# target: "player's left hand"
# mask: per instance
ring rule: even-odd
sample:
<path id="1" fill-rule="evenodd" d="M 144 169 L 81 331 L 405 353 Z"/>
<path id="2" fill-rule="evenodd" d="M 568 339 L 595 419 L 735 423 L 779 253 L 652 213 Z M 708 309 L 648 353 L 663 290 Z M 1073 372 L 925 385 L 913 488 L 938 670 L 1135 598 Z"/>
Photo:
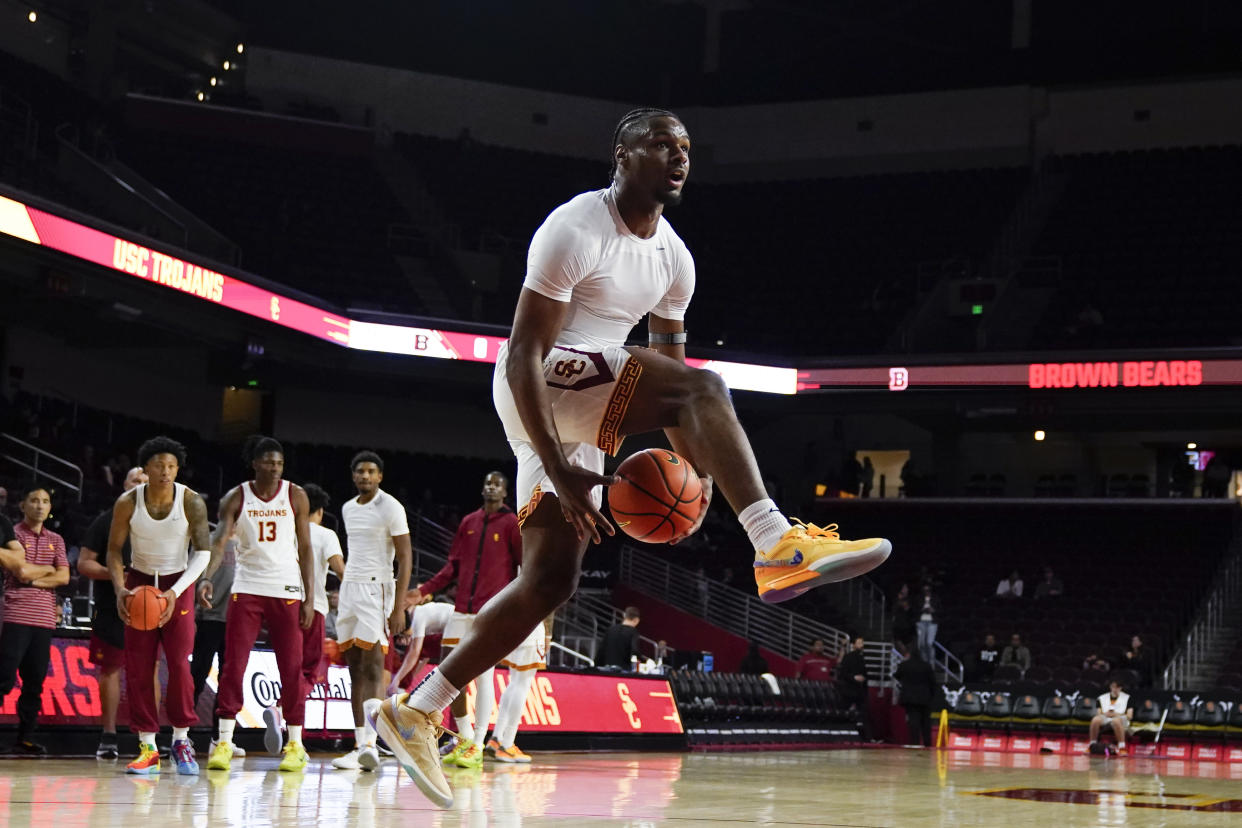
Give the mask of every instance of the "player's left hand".
<path id="1" fill-rule="evenodd" d="M 709 474 L 700 478 L 702 488 L 701 505 L 698 517 L 693 525 L 685 532 L 669 541 L 669 545 L 675 545 L 699 530 L 707 515 L 713 492 L 713 479 Z"/>
<path id="2" fill-rule="evenodd" d="M 302 630 L 309 630 L 313 622 L 315 613 L 313 600 L 305 600 L 301 602 L 300 613 L 300 626 Z"/>
<path id="3" fill-rule="evenodd" d="M 163 592 L 162 595 L 165 601 L 165 606 L 160 616 L 158 623 L 158 627 L 163 627 L 172 617 L 176 609 L 177 595 L 171 589 Z"/>
<path id="4" fill-rule="evenodd" d="M 431 595 L 425 595 L 419 588 L 415 587 L 410 589 L 405 592 L 403 600 L 403 608 L 407 609 L 420 604 L 430 599 Z"/>

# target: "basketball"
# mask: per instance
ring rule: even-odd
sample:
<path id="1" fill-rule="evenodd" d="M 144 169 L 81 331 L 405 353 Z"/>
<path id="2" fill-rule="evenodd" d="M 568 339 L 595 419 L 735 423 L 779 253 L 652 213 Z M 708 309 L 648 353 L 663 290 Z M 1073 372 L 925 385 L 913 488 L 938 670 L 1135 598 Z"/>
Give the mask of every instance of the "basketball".
<path id="1" fill-rule="evenodd" d="M 151 585 L 143 585 L 136 588 L 128 598 L 127 607 L 130 617 L 130 626 L 138 630 L 152 630 L 158 627 L 160 617 L 166 605 L 166 600 L 158 589 Z"/>
<path id="2" fill-rule="evenodd" d="M 698 518 L 701 510 L 702 486 L 696 471 L 687 461 L 671 451 L 660 449 L 649 449 L 634 454 L 621 463 L 615 474 L 622 479 L 608 488 L 608 502 L 611 514 L 618 528 L 635 539 L 650 543 L 665 543 L 689 529 Z"/>

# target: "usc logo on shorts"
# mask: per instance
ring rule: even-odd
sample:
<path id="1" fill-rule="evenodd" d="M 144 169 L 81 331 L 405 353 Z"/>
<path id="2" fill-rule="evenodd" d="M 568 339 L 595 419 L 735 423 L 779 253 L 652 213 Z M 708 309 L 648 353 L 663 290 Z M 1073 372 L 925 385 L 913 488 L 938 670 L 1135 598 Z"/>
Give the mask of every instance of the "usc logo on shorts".
<path id="1" fill-rule="evenodd" d="M 585 371 L 587 364 L 585 360 L 573 359 L 568 359 L 557 361 L 553 369 L 556 375 L 571 379 Z"/>

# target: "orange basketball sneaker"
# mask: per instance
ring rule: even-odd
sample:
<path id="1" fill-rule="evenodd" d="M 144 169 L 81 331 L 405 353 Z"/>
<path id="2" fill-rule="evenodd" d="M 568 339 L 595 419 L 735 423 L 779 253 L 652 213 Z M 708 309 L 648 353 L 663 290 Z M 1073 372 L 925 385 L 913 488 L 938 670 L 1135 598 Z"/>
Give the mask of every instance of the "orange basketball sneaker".
<path id="1" fill-rule="evenodd" d="M 891 553 L 891 544 L 887 539 L 875 538 L 852 541 L 840 539 L 835 523 L 822 528 L 812 524 L 805 524 L 795 519 L 794 524 L 770 550 L 756 553 L 754 568 L 759 597 L 765 602 L 774 603 L 786 601 L 822 585 L 847 580 L 866 573 L 883 563 Z"/>

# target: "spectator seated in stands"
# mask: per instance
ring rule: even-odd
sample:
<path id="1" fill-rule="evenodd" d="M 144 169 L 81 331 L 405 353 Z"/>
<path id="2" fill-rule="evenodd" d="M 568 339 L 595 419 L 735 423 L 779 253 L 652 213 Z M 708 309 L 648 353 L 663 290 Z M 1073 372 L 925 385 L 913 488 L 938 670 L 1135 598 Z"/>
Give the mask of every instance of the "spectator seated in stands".
<path id="1" fill-rule="evenodd" d="M 1152 679 L 1152 660 L 1148 651 L 1144 646 L 1140 636 L 1136 635 L 1131 637 L 1130 647 L 1123 652 L 1119 667 L 1123 669 L 1131 670 L 1138 676 L 1139 686 L 1150 686 Z"/>
<path id="2" fill-rule="evenodd" d="M 1089 727 L 1089 738 L 1092 746 L 1097 745 L 1101 727 L 1110 726 L 1116 739 L 1118 754 L 1126 753 L 1126 735 L 1134 715 L 1129 695 L 1123 691 L 1122 685 L 1116 680 L 1111 680 L 1109 686 L 1109 691 L 1098 698 L 1099 713 L 1091 720 Z"/>
<path id="3" fill-rule="evenodd" d="M 1099 656 L 1095 653 L 1090 653 L 1084 660 L 1082 664 L 1082 670 L 1085 672 L 1098 672 L 1107 673 L 1111 668 L 1110 663 L 1105 659 Z"/>
<path id="4" fill-rule="evenodd" d="M 1020 634 L 1014 633 L 1011 637 L 1010 644 L 1005 647 L 1001 657 L 1001 665 L 1015 664 L 1024 674 L 1031 667 L 1031 652 L 1022 642 Z"/>
<path id="5" fill-rule="evenodd" d="M 986 681 L 991 678 L 999 662 L 1001 654 L 994 634 L 988 633 L 978 651 L 975 669 L 975 677 L 981 681 Z"/>
<path id="6" fill-rule="evenodd" d="M 819 681 L 831 681 L 832 671 L 836 664 L 836 660 L 825 653 L 825 642 L 821 639 L 815 639 L 812 643 L 810 648 L 799 660 L 796 667 L 795 677 Z"/>
<path id="7" fill-rule="evenodd" d="M 1049 565 L 1044 568 L 1043 578 L 1037 585 L 1034 597 L 1037 600 L 1061 597 L 1064 593 L 1064 587 L 1062 581 L 1056 577 L 1053 570 Z"/>
<path id="8" fill-rule="evenodd" d="M 1018 570 L 1014 570 L 1008 577 L 1001 579 L 997 586 L 995 593 L 995 597 L 1007 600 L 1022 598 L 1024 585 L 1020 574 Z"/>

